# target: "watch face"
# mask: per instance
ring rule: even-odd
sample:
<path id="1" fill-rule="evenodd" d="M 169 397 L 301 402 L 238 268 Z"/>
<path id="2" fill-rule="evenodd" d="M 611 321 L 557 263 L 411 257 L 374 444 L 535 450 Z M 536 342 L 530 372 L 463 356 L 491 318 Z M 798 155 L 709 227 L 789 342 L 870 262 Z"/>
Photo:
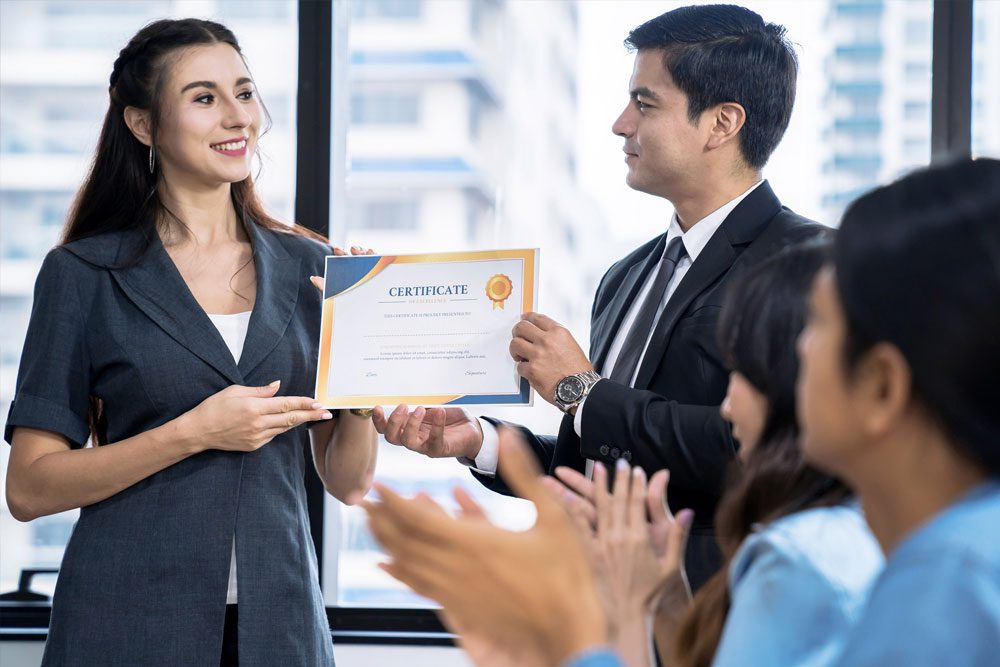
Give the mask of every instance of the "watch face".
<path id="1" fill-rule="evenodd" d="M 584 384 L 582 380 L 574 376 L 565 378 L 557 385 L 556 392 L 556 398 L 564 403 L 570 403 L 579 400 L 584 390 Z"/>

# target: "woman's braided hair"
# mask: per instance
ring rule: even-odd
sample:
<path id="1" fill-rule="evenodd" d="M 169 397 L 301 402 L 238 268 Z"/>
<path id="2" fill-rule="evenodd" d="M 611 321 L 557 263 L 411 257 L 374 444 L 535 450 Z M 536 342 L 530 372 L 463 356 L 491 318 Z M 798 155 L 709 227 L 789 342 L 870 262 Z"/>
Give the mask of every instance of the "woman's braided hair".
<path id="1" fill-rule="evenodd" d="M 185 47 L 223 43 L 228 44 L 242 55 L 237 39 L 229 29 L 219 23 L 197 19 L 181 19 L 177 20 L 160 20 L 149 24 L 139 31 L 119 53 L 109 79 L 109 89 L 112 105 L 129 106 L 151 110 L 155 113 L 158 109 L 158 94 L 169 68 L 165 66 L 168 55 L 177 53 Z"/>

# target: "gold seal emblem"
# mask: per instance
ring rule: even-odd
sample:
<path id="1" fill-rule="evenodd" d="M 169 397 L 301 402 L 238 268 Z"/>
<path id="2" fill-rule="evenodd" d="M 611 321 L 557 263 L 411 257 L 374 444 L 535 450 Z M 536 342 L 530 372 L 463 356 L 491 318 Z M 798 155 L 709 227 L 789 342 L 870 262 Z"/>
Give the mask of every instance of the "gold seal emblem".
<path id="1" fill-rule="evenodd" d="M 510 278 L 503 274 L 496 274 L 489 279 L 486 286 L 486 293 L 488 297 L 493 303 L 493 309 L 504 309 L 504 302 L 511 296 L 513 287 Z"/>

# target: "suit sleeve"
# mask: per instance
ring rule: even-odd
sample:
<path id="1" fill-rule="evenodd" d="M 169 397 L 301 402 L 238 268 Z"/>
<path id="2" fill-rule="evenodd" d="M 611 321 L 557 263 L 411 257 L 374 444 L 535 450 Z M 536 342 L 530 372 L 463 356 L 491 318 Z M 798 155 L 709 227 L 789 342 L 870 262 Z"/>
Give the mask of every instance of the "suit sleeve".
<path id="1" fill-rule="evenodd" d="M 54 432 L 66 438 L 74 448 L 82 447 L 89 438 L 88 414 L 91 379 L 91 365 L 86 342 L 86 321 L 81 309 L 78 287 L 82 279 L 80 265 L 67 251 L 57 248 L 47 255 L 36 280 L 33 304 L 16 383 L 14 399 L 10 407 L 3 437 L 8 443 L 12 442 L 14 427 L 28 427 Z"/>
<path id="2" fill-rule="evenodd" d="M 736 451 L 729 424 L 722 419 L 717 406 L 684 405 L 667 399 L 653 392 L 629 388 L 609 380 L 602 380 L 591 389 L 583 416 L 580 450 L 583 456 L 601 461 L 612 462 L 627 452 L 632 464 L 639 465 L 650 472 L 664 468 L 671 470 L 671 488 L 682 488 L 715 495 L 721 490 L 725 469 Z"/>
<path id="3" fill-rule="evenodd" d="M 482 418 L 498 428 L 503 427 L 517 429 L 534 454 L 541 468 L 545 471 L 549 470 L 553 457 L 556 441 L 556 436 L 537 435 L 525 427 L 505 422 L 489 417 Z M 516 496 L 503 479 L 502 473 L 498 467 L 497 475 L 493 476 L 484 475 L 475 471 L 471 471 L 474 477 L 487 488 L 495 492 L 510 496 Z"/>

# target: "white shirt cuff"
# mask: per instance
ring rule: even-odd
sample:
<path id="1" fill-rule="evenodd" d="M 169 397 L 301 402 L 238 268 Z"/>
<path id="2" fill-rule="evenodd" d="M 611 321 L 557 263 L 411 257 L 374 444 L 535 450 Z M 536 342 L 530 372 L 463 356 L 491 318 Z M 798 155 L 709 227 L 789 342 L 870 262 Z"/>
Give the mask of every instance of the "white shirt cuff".
<path id="1" fill-rule="evenodd" d="M 483 435 L 483 441 L 479 452 L 474 460 L 464 457 L 459 457 L 458 461 L 479 473 L 491 477 L 495 476 L 498 465 L 499 439 L 495 426 L 482 418 L 477 418 Z"/>
<path id="2" fill-rule="evenodd" d="M 585 403 L 588 397 L 584 397 L 582 401 L 577 406 L 573 423 L 575 432 L 577 436 L 582 438 L 582 415 Z"/>

